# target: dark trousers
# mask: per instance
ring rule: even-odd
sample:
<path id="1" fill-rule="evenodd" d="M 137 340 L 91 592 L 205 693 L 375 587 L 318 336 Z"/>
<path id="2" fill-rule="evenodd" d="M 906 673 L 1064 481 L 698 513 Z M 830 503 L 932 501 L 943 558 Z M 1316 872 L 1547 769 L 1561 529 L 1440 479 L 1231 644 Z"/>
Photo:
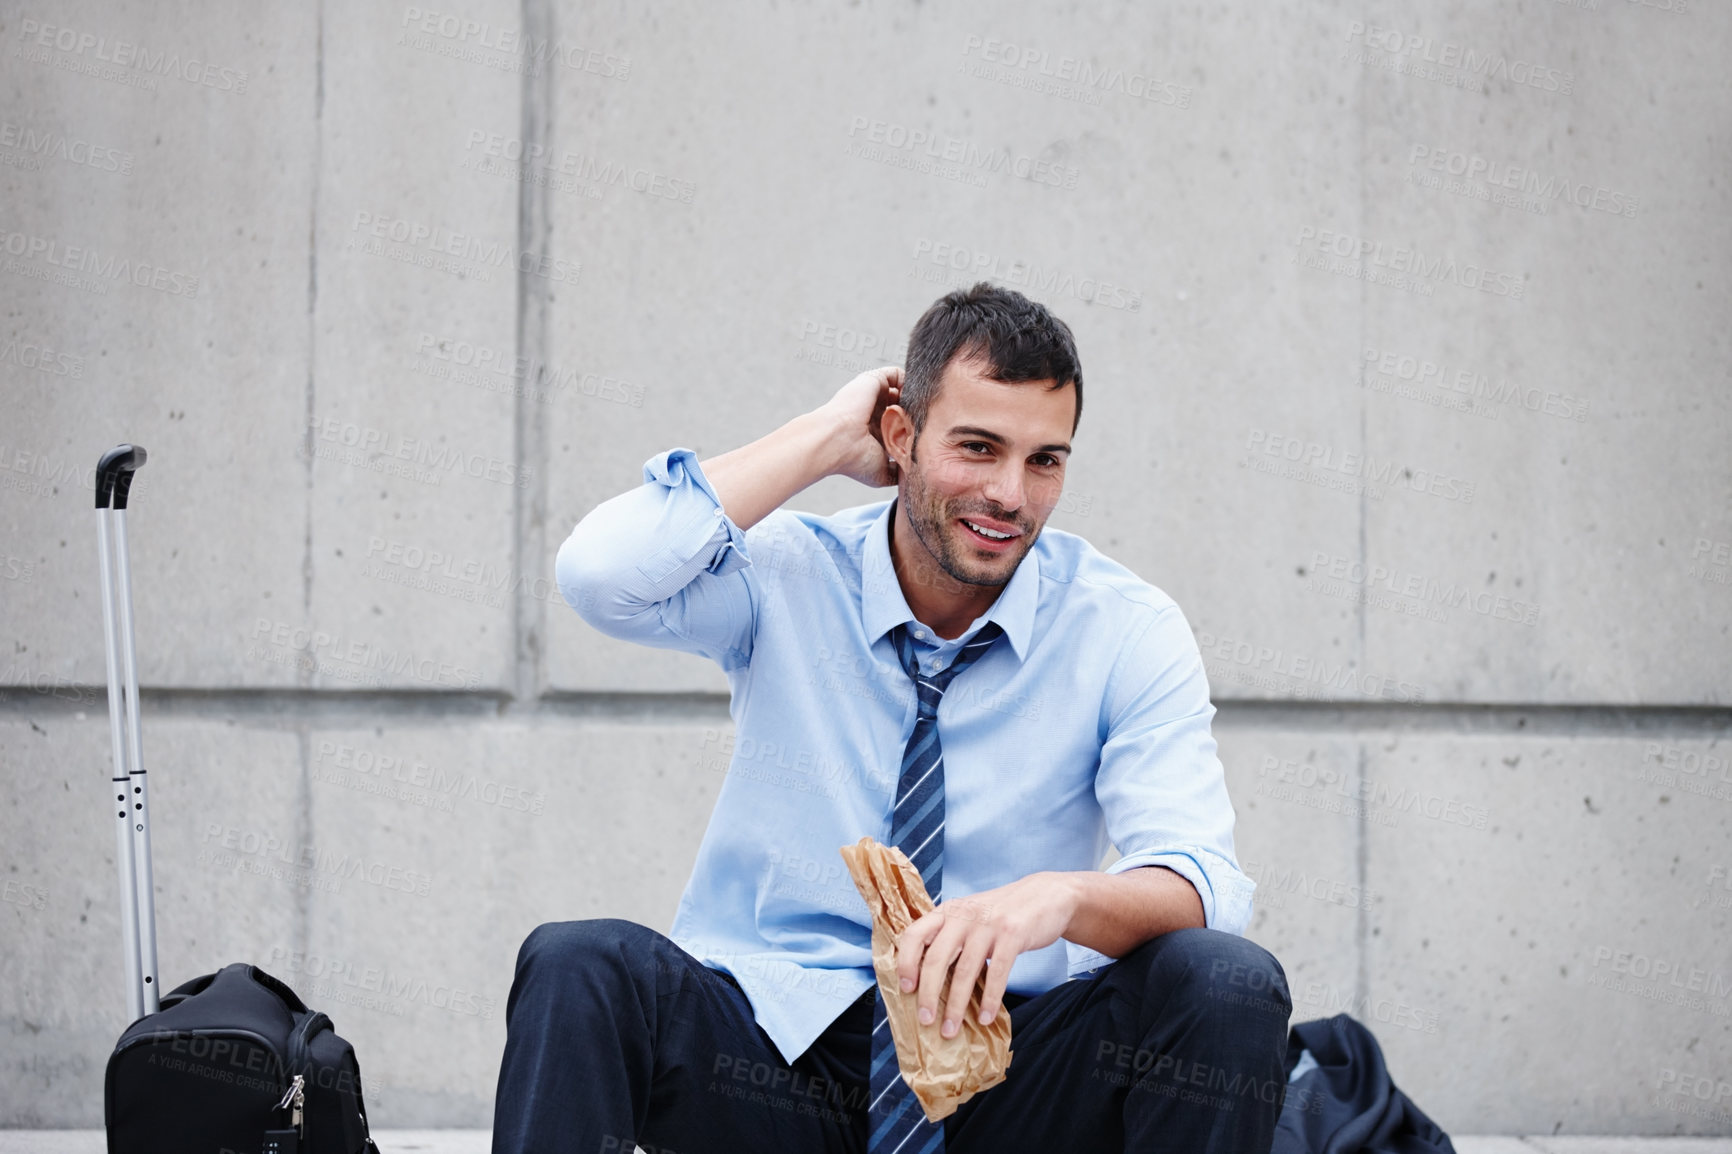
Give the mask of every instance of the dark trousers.
<path id="1" fill-rule="evenodd" d="M 648 1154 L 865 1152 L 871 989 L 791 1064 L 783 1061 L 732 978 L 704 967 L 663 935 L 626 921 L 594 920 L 541 925 L 521 947 L 507 1009 L 508 1036 L 497 1090 L 493 1154 L 630 1154 L 636 1141 Z M 1286 1090 L 1284 1066 L 1290 998 L 1281 966 L 1268 952 L 1240 937 L 1197 928 L 1154 938 L 1089 980 L 1071 981 L 1033 998 L 1011 998 L 1013 1059 L 1005 1082 L 976 1096 L 946 1120 L 946 1145 L 951 1154 L 1066 1151 L 1266 1154 Z"/>

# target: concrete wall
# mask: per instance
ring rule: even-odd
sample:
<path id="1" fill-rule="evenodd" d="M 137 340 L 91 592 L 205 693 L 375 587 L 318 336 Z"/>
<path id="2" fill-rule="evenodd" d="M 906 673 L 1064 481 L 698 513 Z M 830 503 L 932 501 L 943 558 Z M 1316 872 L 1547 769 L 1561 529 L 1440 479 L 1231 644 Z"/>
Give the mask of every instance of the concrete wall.
<path id="1" fill-rule="evenodd" d="M 1205 645 L 1247 869 L 1264 884 L 1252 933 L 1285 961 L 1302 1019 L 1349 1010 L 1378 1032 L 1398 1081 L 1447 1127 L 1477 1132 L 1732 1133 L 1732 951 L 1732 599 L 1730 10 L 1701 0 L 1148 4 L 1069 6 L 565 4 L 175 6 L 70 0 L 0 5 L 0 616 L 8 645 L 0 675 L 0 1124 L 98 1125 L 104 1060 L 124 1021 L 112 843 L 99 795 L 109 764 L 90 490 L 96 456 L 121 439 L 149 448 L 131 519 L 165 982 L 252 959 L 295 984 L 357 1044 L 380 1125 L 487 1125 L 515 947 L 539 921 L 614 914 L 666 929 L 724 768 L 725 683 L 697 659 L 631 650 L 591 633 L 551 590 L 551 554 L 575 520 L 665 446 L 723 451 L 820 402 L 859 369 L 898 360 L 911 322 L 942 291 L 987 276 L 1047 301 L 1078 333 L 1089 398 L 1058 526 L 1082 533 L 1178 598 Z M 874 495 L 827 481 L 800 504 L 832 510 Z"/>

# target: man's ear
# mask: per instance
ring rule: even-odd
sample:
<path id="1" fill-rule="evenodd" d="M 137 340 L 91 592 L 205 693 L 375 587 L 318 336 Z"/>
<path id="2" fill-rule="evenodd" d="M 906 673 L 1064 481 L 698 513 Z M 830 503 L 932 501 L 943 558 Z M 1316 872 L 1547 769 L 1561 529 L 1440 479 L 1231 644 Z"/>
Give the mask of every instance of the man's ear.
<path id="1" fill-rule="evenodd" d="M 886 407 L 881 419 L 881 436 L 888 456 L 897 462 L 899 468 L 905 468 L 912 458 L 915 436 L 912 419 L 900 405 L 891 405 Z"/>

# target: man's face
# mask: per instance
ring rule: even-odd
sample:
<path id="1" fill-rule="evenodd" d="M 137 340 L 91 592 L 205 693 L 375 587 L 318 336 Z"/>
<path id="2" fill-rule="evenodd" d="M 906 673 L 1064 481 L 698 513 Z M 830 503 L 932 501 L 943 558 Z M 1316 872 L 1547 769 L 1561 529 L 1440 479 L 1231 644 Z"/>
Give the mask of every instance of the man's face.
<path id="1" fill-rule="evenodd" d="M 1075 388 L 1051 389 L 1051 381 L 1004 383 L 985 378 L 980 363 L 953 361 L 945 369 L 939 389 L 903 470 L 902 496 L 913 533 L 938 565 L 955 580 L 972 585 L 999 586 L 1007 582 L 1034 542 L 1060 496 L 1075 414 Z"/>

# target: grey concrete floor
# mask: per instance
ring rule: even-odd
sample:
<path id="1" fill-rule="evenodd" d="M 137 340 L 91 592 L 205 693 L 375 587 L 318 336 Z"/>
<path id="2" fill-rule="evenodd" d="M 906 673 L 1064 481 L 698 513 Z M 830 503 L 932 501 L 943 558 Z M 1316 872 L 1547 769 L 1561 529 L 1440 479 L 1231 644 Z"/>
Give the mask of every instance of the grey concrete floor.
<path id="1" fill-rule="evenodd" d="M 1452 1139 L 1459 1154 L 1732 1154 L 1732 1137 L 1712 1138 L 1545 1137 L 1465 1136 Z M 490 1154 L 489 1130 L 452 1130 L 412 1131 L 375 1131 L 374 1138 L 382 1154 Z M 104 1133 L 99 1130 L 0 1130 L 0 1154 L 105 1154 Z"/>

